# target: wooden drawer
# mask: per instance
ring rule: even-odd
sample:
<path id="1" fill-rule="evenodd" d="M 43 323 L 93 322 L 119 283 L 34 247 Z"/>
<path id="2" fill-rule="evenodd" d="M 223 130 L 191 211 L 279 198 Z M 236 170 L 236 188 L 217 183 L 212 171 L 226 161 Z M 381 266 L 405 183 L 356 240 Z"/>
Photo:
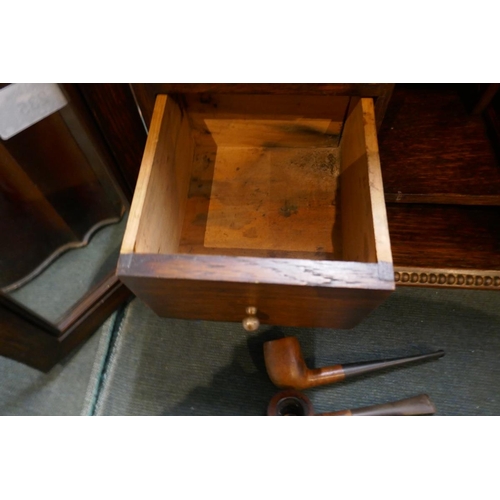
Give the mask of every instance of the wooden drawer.
<path id="1" fill-rule="evenodd" d="M 247 307 L 255 307 L 260 321 L 268 324 L 349 328 L 355 325 L 394 290 L 394 277 L 377 142 L 373 102 L 371 98 L 313 95 L 207 95 L 191 94 L 158 95 L 118 265 L 118 277 L 160 316 L 229 321 L 242 321 Z"/>

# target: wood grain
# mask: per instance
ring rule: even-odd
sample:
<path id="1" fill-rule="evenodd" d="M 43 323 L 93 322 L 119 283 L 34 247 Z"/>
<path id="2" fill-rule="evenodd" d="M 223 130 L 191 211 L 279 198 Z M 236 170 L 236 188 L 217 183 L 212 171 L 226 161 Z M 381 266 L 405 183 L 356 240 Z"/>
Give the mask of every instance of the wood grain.
<path id="1" fill-rule="evenodd" d="M 205 246 L 215 248 L 237 248 L 307 252 L 334 253 L 332 236 L 335 222 L 335 197 L 338 172 L 338 151 L 331 148 L 309 149 L 295 148 L 218 148 L 205 235 Z"/>
<path id="2" fill-rule="evenodd" d="M 182 233 L 178 253 L 217 255 L 233 255 L 261 257 L 317 259 L 326 260 L 341 259 L 341 255 L 335 255 L 331 252 L 327 252 L 326 248 L 331 245 L 339 251 L 342 247 L 335 231 L 330 239 L 329 244 L 322 249 L 317 246 L 314 252 L 303 251 L 295 249 L 293 255 L 286 250 L 268 250 L 261 248 L 220 248 L 206 246 L 205 235 L 209 209 L 217 150 L 216 148 L 208 148 L 196 147 L 193 163 L 193 170 L 189 190 Z M 323 218 L 314 222 L 322 225 L 333 225 L 333 218 Z M 278 216 L 284 224 L 291 219 L 291 212 L 290 217 Z M 314 237 L 310 241 L 318 239 Z M 278 212 L 281 207 L 277 207 Z"/>
<path id="3" fill-rule="evenodd" d="M 373 103 L 371 99 L 364 98 L 359 100 L 353 100 L 344 128 L 341 144 L 341 157 L 340 194 L 343 256 L 344 260 L 348 260 L 364 262 L 384 262 L 390 264 L 392 260 L 389 234 L 387 227 L 387 220 L 376 133 Z"/>
<path id="4" fill-rule="evenodd" d="M 186 256 L 122 255 L 119 261 L 118 276 L 138 297 L 142 298 L 159 316 L 220 321 L 242 321 L 247 307 L 252 306 L 257 308 L 257 315 L 261 323 L 296 326 L 313 326 L 335 328 L 351 328 L 386 298 L 394 287 L 393 280 L 383 281 L 378 277 L 378 265 L 293 260 L 287 261 L 267 259 L 201 256 Z"/>
<path id="5" fill-rule="evenodd" d="M 470 115 L 460 97 L 459 88 L 451 87 L 414 87 L 396 86 L 380 133 L 379 144 L 386 199 L 392 202 L 457 204 L 500 205 L 500 167 L 482 117 Z"/>
<path id="6" fill-rule="evenodd" d="M 287 148 L 277 147 L 276 142 L 258 147 L 237 146 L 242 129 L 236 131 L 227 142 L 211 132 L 212 119 L 219 120 L 219 108 L 204 110 L 203 124 L 206 130 L 194 135 L 198 142 L 192 158 L 193 168 L 185 194 L 186 207 L 182 234 L 177 237 L 179 225 L 176 211 L 181 199 L 179 192 L 165 197 L 165 189 L 180 172 L 166 166 L 177 143 L 173 136 L 185 117 L 180 110 L 185 104 L 187 96 L 158 96 L 132 210 L 133 221 L 129 224 L 118 266 L 118 277 L 161 316 L 209 320 L 242 321 L 247 307 L 257 307 L 259 321 L 269 324 L 350 328 L 356 324 L 395 289 L 387 228 L 374 232 L 372 224 L 386 222 L 377 148 L 373 100 L 360 100 L 348 120 L 346 170 L 358 172 L 349 188 L 354 200 L 346 209 L 356 212 L 359 204 L 365 207 L 367 217 L 354 217 L 355 226 L 349 229 L 353 235 L 365 231 L 371 235 L 372 254 L 362 262 L 348 262 L 294 258 L 301 252 L 335 256 L 338 251 L 335 244 L 337 174 L 337 152 L 331 148 L 307 148 L 291 133 L 286 139 Z M 286 252 L 285 257 L 259 257 L 262 252 Z M 362 258 L 367 254 L 363 240 L 354 239 L 353 246 L 360 246 Z M 263 125 L 257 118 L 253 125 L 255 131 Z M 228 128 L 237 123 L 229 116 Z M 266 133 L 254 136 L 261 142 Z M 360 197 L 359 188 L 361 182 L 364 195 Z M 293 128 L 294 119 L 285 122 Z M 284 115 L 291 108 L 280 108 Z M 164 214 L 171 209 L 174 217 Z M 191 115 L 188 123 L 196 122 Z"/>
<path id="7" fill-rule="evenodd" d="M 128 84 L 113 83 L 87 84 L 80 83 L 76 85 L 93 117 L 114 161 L 108 164 L 130 203 L 134 191 L 145 146 L 147 135 L 131 89 Z"/>
<path id="8" fill-rule="evenodd" d="M 358 96 L 371 97 L 376 100 L 377 112 L 377 122 L 379 126 L 384 115 L 394 84 L 383 84 L 379 83 L 369 84 L 344 84 L 340 83 L 330 84 L 219 84 L 181 84 L 158 83 L 154 84 L 132 84 L 133 90 L 143 114 L 146 124 L 150 123 L 152 117 L 156 96 L 160 94 L 168 94 L 177 95 L 181 98 L 188 97 L 192 94 L 199 94 L 198 99 L 209 101 L 214 95 L 223 94 L 247 95 L 256 94 L 260 95 L 283 96 L 291 95 L 296 97 L 303 96 Z"/>
<path id="9" fill-rule="evenodd" d="M 142 254 L 122 254 L 119 259 L 118 272 L 119 276 L 154 277 L 165 279 L 190 279 L 197 280 L 276 284 L 303 286 L 339 287 L 358 289 L 373 289 L 394 290 L 393 276 L 388 277 L 376 264 L 370 264 L 354 262 L 320 261 L 312 261 L 300 259 L 279 259 L 265 258 L 178 254 L 170 255 Z"/>
<path id="10" fill-rule="evenodd" d="M 471 269 L 500 270 L 500 207 L 482 207 L 435 205 L 389 204 L 387 208 L 389 228 L 391 236 L 392 250 L 395 266 L 446 269 Z"/>
<path id="11" fill-rule="evenodd" d="M 474 115 L 478 115 L 484 112 L 485 110 L 490 104 L 497 93 L 500 89 L 500 83 L 491 83 L 487 84 L 483 91 L 481 92 L 479 97 L 471 113 Z"/>
<path id="12" fill-rule="evenodd" d="M 248 119 L 230 119 L 208 118 L 203 121 L 205 128 L 196 142 L 201 143 L 204 137 L 208 136 L 220 147 L 246 147 L 305 148 L 338 147 L 342 122 L 334 122 L 328 119 L 295 119 L 291 120 L 275 119 L 258 120 Z"/>
<path id="13" fill-rule="evenodd" d="M 157 252 L 171 253 L 176 251 L 179 243 L 190 177 L 194 144 L 187 119 L 175 102 L 166 96 L 159 96 L 142 163 L 141 170 L 121 251 L 127 253 L 133 251 L 140 253 Z"/>
<path id="14" fill-rule="evenodd" d="M 186 94 L 179 97 L 189 116 L 190 121 L 198 145 L 210 145 L 214 143 L 218 146 L 279 147 L 337 147 L 349 99 L 348 97 L 326 96 L 313 96 L 217 94 L 208 95 Z"/>
<path id="15" fill-rule="evenodd" d="M 493 99 L 490 106 L 488 106 L 484 113 L 484 118 L 486 123 L 488 134 L 492 143 L 492 145 L 498 158 L 500 158 L 500 92 L 498 92 Z"/>
<path id="16" fill-rule="evenodd" d="M 275 119 L 279 117 L 284 120 L 303 119 L 326 119 L 335 122 L 343 122 L 349 101 L 349 96 L 315 95 L 304 95 L 234 94 L 214 93 L 210 94 L 188 93 L 179 97 L 187 111 L 194 121 L 202 120 L 208 117 L 217 117 L 224 120 L 232 120 L 240 118 L 245 118 L 253 120 L 262 119 Z"/>

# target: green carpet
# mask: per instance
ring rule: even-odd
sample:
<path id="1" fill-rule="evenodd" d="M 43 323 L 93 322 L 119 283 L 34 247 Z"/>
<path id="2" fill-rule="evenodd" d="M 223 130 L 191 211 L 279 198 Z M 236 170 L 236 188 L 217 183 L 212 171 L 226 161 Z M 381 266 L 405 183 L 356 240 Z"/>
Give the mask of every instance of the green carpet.
<path id="1" fill-rule="evenodd" d="M 264 415 L 269 400 L 277 390 L 268 379 L 263 361 L 262 346 L 264 341 L 281 336 L 295 335 L 300 339 L 305 359 L 310 367 L 417 354 L 443 348 L 446 352 L 445 357 L 438 360 L 385 371 L 333 385 L 306 391 L 318 412 L 353 408 L 401 399 L 426 392 L 437 406 L 437 415 L 500 415 L 500 294 L 494 292 L 400 288 L 365 321 L 352 330 L 309 329 L 264 327 L 256 334 L 246 333 L 239 324 L 176 320 L 159 318 L 137 298 L 130 304 L 119 327 L 105 382 L 97 404 L 97 413 L 101 415 Z"/>
<path id="2" fill-rule="evenodd" d="M 104 362 L 112 335 L 116 314 L 115 312 L 88 341 L 74 352 L 63 362 L 57 365 L 48 373 L 43 373 L 25 365 L 4 357 L 0 357 L 0 415 L 23 416 L 45 416 L 88 415 L 93 413 L 100 385 Z"/>
<path id="3" fill-rule="evenodd" d="M 306 391 L 318 412 L 346 409 L 398 400 L 426 392 L 437 407 L 437 415 L 500 415 L 500 293 L 487 291 L 445 290 L 399 288 L 388 300 L 353 330 L 286 328 L 263 326 L 255 333 L 246 333 L 240 324 L 177 320 L 158 317 L 138 299 L 134 299 L 123 312 L 113 315 L 93 337 L 75 353 L 46 375 L 6 358 L 0 358 L 0 415 L 264 415 L 268 402 L 277 390 L 267 377 L 263 360 L 262 347 L 264 341 L 287 335 L 297 336 L 309 367 L 410 355 L 441 349 L 447 353 L 444 358 L 366 375 L 333 385 Z"/>

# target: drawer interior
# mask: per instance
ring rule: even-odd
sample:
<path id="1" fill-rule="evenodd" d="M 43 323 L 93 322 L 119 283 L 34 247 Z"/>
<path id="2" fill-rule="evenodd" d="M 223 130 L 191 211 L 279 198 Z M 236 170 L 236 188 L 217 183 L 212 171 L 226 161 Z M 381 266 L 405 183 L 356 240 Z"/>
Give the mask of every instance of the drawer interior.
<path id="1" fill-rule="evenodd" d="M 190 253 L 261 256 L 266 257 L 299 257 L 317 259 L 341 259 L 341 240 L 336 233 L 337 182 L 339 174 L 339 148 L 321 145 L 304 147 L 301 142 L 294 143 L 290 138 L 288 146 L 267 146 L 264 135 L 260 145 L 251 146 L 238 144 L 214 146 L 196 145 L 188 191 L 184 218 L 178 251 L 182 253 Z"/>
<path id="2" fill-rule="evenodd" d="M 158 95 L 131 216 L 121 253 L 213 255 L 366 262 L 391 261 L 372 100 L 338 96 L 220 95 Z"/>

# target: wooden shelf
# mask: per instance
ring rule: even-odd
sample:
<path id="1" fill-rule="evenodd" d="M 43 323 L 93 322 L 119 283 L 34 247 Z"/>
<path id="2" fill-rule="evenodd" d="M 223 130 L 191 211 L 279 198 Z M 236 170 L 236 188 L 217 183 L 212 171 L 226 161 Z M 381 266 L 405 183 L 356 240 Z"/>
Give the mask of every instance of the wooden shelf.
<path id="1" fill-rule="evenodd" d="M 396 85 L 379 136 L 379 144 L 386 202 L 456 204 L 463 205 L 500 205 L 500 166 L 482 116 L 469 114 L 461 98 L 461 86 L 408 86 Z"/>
<path id="2" fill-rule="evenodd" d="M 500 270 L 500 207 L 481 207 L 422 204 L 388 204 L 387 209 L 394 266 L 439 268 Z"/>

